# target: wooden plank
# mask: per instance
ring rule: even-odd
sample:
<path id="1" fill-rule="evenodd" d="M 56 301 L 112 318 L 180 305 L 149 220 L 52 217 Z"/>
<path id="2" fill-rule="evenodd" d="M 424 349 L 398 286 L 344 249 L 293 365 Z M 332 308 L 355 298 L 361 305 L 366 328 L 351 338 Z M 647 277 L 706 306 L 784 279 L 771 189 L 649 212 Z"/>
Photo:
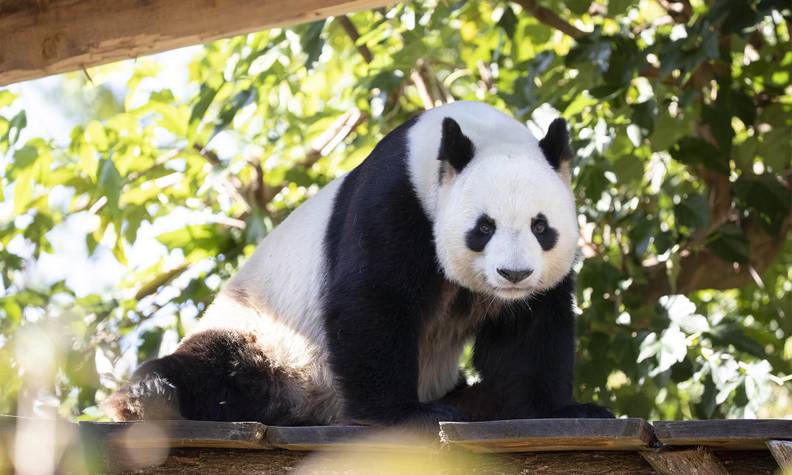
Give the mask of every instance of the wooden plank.
<path id="1" fill-rule="evenodd" d="M 642 419 L 548 419 L 514 420 L 482 422 L 441 422 L 442 438 L 453 446 L 463 447 L 475 452 L 515 452 L 593 450 L 636 450 L 651 447 L 656 443 L 651 427 Z"/>
<path id="2" fill-rule="evenodd" d="M 706 475 L 728 475 L 728 471 L 714 454 L 709 450 L 702 447 L 688 450 L 670 450 L 648 451 L 641 452 L 641 456 L 659 473 L 663 475 L 685 475 L 689 474 Z"/>
<path id="3" fill-rule="evenodd" d="M 267 441 L 271 446 L 293 451 L 336 450 L 347 451 L 352 450 L 381 451 L 437 452 L 440 448 L 439 439 L 407 433 L 403 431 L 361 426 L 307 426 L 301 427 L 269 426 L 266 435 Z"/>
<path id="4" fill-rule="evenodd" d="M 173 449 L 163 464 L 134 472 L 140 474 L 184 474 L 207 475 L 236 473 L 278 474 L 289 473 L 312 474 L 356 474 L 367 475 L 373 473 L 436 473 L 453 474 L 540 473 L 546 475 L 566 475 L 571 473 L 648 475 L 656 473 L 636 452 L 597 452 L 472 454 L 453 451 L 442 451 L 438 454 L 357 452 L 326 452 L 314 453 L 286 450 L 254 451 L 209 449 Z"/>
<path id="5" fill-rule="evenodd" d="M 88 67 L 279 26 L 292 25 L 359 10 L 378 7 L 394 2 L 394 0 L 82 0 L 0 0 L 0 85 Z"/>
<path id="6" fill-rule="evenodd" d="M 270 449 L 265 437 L 266 426 L 257 422 L 224 422 L 178 420 L 174 421 L 154 421 L 111 423 L 97 422 L 80 422 L 80 429 L 82 437 L 129 449 L 165 448 L 176 447 L 223 448 Z"/>
<path id="7" fill-rule="evenodd" d="M 771 440 L 767 442 L 768 449 L 770 449 L 771 453 L 781 469 L 784 471 L 792 471 L 792 441 L 782 440 Z"/>
<path id="8" fill-rule="evenodd" d="M 780 439 L 792 439 L 792 420 L 758 420 L 711 420 L 689 421 L 658 421 L 653 423 L 657 438 L 663 445 L 674 446 L 697 445 L 730 449 L 746 450 L 765 449 L 767 440 Z"/>

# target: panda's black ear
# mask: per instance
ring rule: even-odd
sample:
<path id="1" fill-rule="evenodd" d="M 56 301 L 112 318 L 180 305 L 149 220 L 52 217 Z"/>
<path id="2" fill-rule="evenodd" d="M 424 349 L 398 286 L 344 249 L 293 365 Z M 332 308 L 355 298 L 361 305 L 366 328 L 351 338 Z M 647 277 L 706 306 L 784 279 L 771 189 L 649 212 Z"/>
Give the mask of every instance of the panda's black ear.
<path id="1" fill-rule="evenodd" d="M 470 139 L 462 132 L 458 123 L 454 119 L 446 117 L 442 123 L 442 135 L 438 158 L 438 160 L 449 162 L 458 173 L 468 164 L 473 157 L 474 153 L 474 146 Z"/>
<path id="2" fill-rule="evenodd" d="M 554 169 L 558 171 L 562 163 L 572 159 L 572 155 L 566 121 L 561 118 L 557 118 L 551 123 L 545 136 L 539 141 L 539 145 L 543 152 L 547 160 Z"/>

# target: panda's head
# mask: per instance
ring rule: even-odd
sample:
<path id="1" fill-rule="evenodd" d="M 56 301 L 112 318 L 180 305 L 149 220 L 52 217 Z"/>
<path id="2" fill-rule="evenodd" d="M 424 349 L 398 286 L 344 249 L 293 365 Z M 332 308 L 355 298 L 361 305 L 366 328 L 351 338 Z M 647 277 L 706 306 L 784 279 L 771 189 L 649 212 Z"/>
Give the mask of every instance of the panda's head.
<path id="1" fill-rule="evenodd" d="M 571 154 L 566 123 L 558 118 L 551 124 L 545 137 L 538 142 L 525 127 L 484 127 L 483 132 L 473 123 L 469 132 L 464 130 L 466 122 L 445 116 L 441 123 L 442 135 L 439 153 L 440 166 L 434 213 L 434 229 L 437 255 L 442 268 L 449 279 L 468 289 L 505 300 L 523 299 L 535 293 L 552 288 L 570 272 L 575 259 L 578 234 L 576 209 L 569 179 L 569 162 Z"/>

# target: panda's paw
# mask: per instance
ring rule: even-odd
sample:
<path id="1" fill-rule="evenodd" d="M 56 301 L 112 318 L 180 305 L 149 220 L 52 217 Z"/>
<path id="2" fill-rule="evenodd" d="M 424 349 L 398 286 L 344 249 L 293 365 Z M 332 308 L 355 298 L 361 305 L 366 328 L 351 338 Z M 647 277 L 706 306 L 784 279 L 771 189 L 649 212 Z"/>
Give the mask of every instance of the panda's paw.
<path id="1" fill-rule="evenodd" d="M 552 417 L 559 418 L 615 418 L 614 414 L 609 410 L 604 407 L 590 403 L 586 403 L 584 404 L 574 404 L 566 406 L 554 412 Z"/>

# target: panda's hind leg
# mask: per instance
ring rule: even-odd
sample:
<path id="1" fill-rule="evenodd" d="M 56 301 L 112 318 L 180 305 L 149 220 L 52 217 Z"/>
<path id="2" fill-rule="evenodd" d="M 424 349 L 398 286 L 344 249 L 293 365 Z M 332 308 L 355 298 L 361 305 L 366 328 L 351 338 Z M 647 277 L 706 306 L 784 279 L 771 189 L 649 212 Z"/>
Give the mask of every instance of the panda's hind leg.
<path id="1" fill-rule="evenodd" d="M 136 370 L 128 384 L 110 397 L 103 406 L 114 420 L 179 419 L 226 421 L 259 421 L 269 424 L 295 424 L 291 409 L 284 398 L 277 397 L 289 383 L 285 373 L 272 365 L 257 343 L 256 334 L 226 330 L 206 330 L 186 338 L 174 353 L 165 357 L 149 361 Z"/>

